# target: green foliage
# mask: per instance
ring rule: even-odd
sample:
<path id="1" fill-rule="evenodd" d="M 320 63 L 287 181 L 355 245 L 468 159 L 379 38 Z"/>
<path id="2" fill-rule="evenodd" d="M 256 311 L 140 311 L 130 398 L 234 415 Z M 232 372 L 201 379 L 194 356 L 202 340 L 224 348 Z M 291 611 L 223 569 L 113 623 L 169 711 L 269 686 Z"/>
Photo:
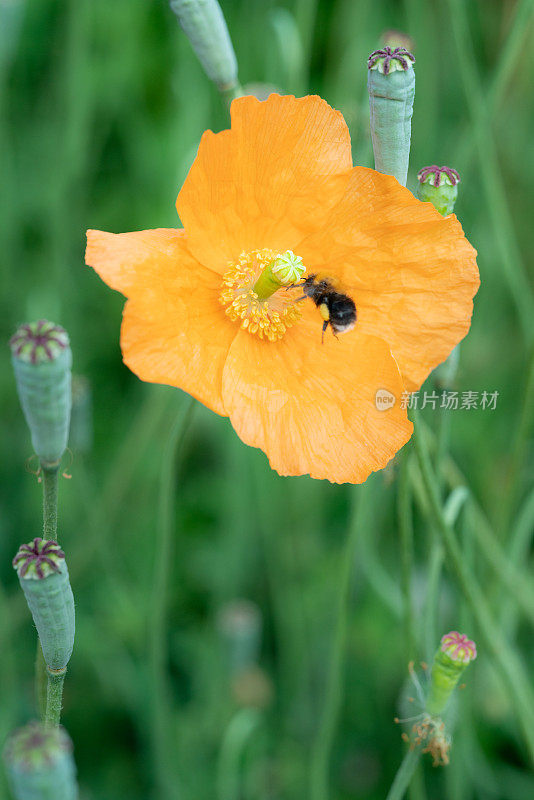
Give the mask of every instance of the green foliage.
<path id="1" fill-rule="evenodd" d="M 203 129 L 226 127 L 228 114 L 164 0 L 0 1 L 0 187 L 3 349 L 0 389 L 4 414 L 0 464 L 0 739 L 33 716 L 32 677 L 35 632 L 10 560 L 17 546 L 38 533 L 42 488 L 24 466 L 31 450 L 14 383 L 7 340 L 25 319 L 52 318 L 69 331 L 75 371 L 90 379 L 94 412 L 94 448 L 88 455 L 76 449 L 59 486 L 60 543 L 66 551 L 77 608 L 77 641 L 65 687 L 63 721 L 75 744 L 80 783 L 87 797 L 225 800 L 238 772 L 239 800 L 298 800 L 309 795 L 310 754 L 322 713 L 337 619 L 340 561 L 349 528 L 358 526 L 342 679 L 343 698 L 330 761 L 331 800 L 385 797 L 403 755 L 400 733 L 392 722 L 408 664 L 403 601 L 409 588 L 417 659 L 430 659 L 443 631 L 458 627 L 476 640 L 478 631 L 451 572 L 444 571 L 417 463 L 408 452 L 407 468 L 415 498 L 413 550 L 407 537 L 402 555 L 396 508 L 396 464 L 359 487 L 338 487 L 305 479 L 282 479 L 270 471 L 264 456 L 239 442 L 227 421 L 199 407 L 179 448 L 165 455 L 172 497 L 166 501 L 162 456 L 178 414 L 187 412 L 187 398 L 173 389 L 143 385 L 120 363 L 119 328 L 123 300 L 82 265 L 85 227 L 121 231 L 177 225 L 174 198 L 191 164 Z M 397 27 L 414 37 L 417 79 L 408 188 L 415 189 L 417 169 L 432 162 L 454 166 L 463 177 L 455 210 L 478 252 L 482 279 L 471 332 L 463 345 L 454 388 L 463 391 L 500 391 L 496 410 L 452 410 L 447 423 L 437 410 L 423 409 L 431 454 L 440 463 L 443 497 L 460 484 L 469 487 L 455 525 L 462 552 L 531 677 L 533 668 L 530 594 L 513 590 L 531 582 L 534 378 L 529 336 L 526 260 L 534 245 L 529 202 L 534 175 L 531 141 L 532 3 L 506 4 L 373 0 L 222 0 L 243 83 L 263 81 L 293 93 L 317 92 L 342 111 L 351 128 L 355 163 L 372 166 L 366 60 L 386 28 Z M 482 647 L 460 694 L 449 768 L 423 767 L 429 798 L 527 800 L 534 795 L 534 781 L 508 696 Z M 259 672 L 233 675 L 217 621 L 226 604 L 240 597 L 256 603 L 264 617 Z M 173 532 L 162 643 L 154 641 L 152 623 L 155 546 L 170 515 Z M 154 726 L 163 724 L 169 754 L 154 758 Z M 163 717 L 153 722 L 152 691 L 164 697 Z M 439 591 L 427 595 L 430 551 Z M 401 579 L 401 563 L 411 565 L 409 582 Z M 467 37 L 468 59 L 457 57 Z M 156 771 L 165 778 L 155 794 Z"/>

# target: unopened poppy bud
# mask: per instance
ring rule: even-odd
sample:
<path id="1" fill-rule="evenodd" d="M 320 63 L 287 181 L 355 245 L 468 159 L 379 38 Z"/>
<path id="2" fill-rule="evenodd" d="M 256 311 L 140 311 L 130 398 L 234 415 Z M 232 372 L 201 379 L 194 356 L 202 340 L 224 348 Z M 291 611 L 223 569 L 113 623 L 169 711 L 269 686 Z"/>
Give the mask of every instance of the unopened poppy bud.
<path id="1" fill-rule="evenodd" d="M 458 185 L 460 181 L 459 173 L 455 169 L 445 166 L 439 167 L 435 165 L 431 165 L 420 170 L 417 175 L 419 183 L 417 194 L 418 198 L 423 201 L 430 201 L 441 214 L 445 216 L 453 212 L 458 193 Z"/>
<path id="2" fill-rule="evenodd" d="M 380 172 L 395 176 L 401 185 L 406 185 L 409 160 L 411 133 L 411 122 L 415 92 L 414 56 L 402 47 L 391 48 L 387 46 L 370 54 L 368 61 L 368 89 L 370 104 L 370 116 L 371 132 L 376 169 Z"/>
<path id="3" fill-rule="evenodd" d="M 75 621 L 74 600 L 64 553 L 55 541 L 36 538 L 31 543 L 21 545 L 13 561 L 13 565 L 16 571 L 37 629 L 45 662 L 51 673 L 63 672 L 66 668 L 73 650 L 75 630 Z"/>
<path id="4" fill-rule="evenodd" d="M 72 356 L 67 333 L 63 328 L 45 320 L 40 320 L 34 323 L 22 325 L 10 340 L 12 360 L 20 402 L 31 433 L 32 445 L 42 464 L 46 466 L 52 466 L 58 463 L 67 446 L 70 419 L 71 401 L 71 372 Z"/>
<path id="5" fill-rule="evenodd" d="M 440 645 L 434 657 L 431 673 L 430 687 L 426 702 L 426 712 L 433 717 L 439 716 L 443 713 L 456 686 L 460 677 L 469 663 L 475 659 L 477 654 L 475 643 L 456 631 L 452 631 L 442 637 Z"/>
<path id="6" fill-rule="evenodd" d="M 216 84 L 220 91 L 227 92 L 238 86 L 237 65 L 236 57 L 222 10 L 217 0 L 170 0 L 170 6 L 191 44 L 200 62 L 209 78 Z"/>
<path id="7" fill-rule="evenodd" d="M 62 727 L 45 728 L 41 723 L 33 722 L 15 731 L 8 740 L 3 755 L 9 782 L 15 800 L 75 800 L 78 796 L 75 765 L 72 752 L 72 743 L 66 731 Z"/>

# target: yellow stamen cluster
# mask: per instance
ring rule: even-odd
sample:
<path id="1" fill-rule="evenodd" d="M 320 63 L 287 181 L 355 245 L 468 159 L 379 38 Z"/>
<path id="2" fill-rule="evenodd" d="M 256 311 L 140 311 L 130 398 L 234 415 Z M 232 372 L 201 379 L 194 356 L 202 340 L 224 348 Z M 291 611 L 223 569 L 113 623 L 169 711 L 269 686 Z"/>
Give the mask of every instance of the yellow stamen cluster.
<path id="1" fill-rule="evenodd" d="M 280 258 L 281 254 L 267 248 L 248 252 L 243 252 L 235 263 L 231 263 L 223 278 L 223 287 L 219 300 L 222 305 L 226 307 L 225 312 L 232 321 L 240 321 L 240 327 L 250 333 L 273 342 L 281 338 L 289 327 L 295 324 L 301 317 L 301 313 L 295 302 L 295 290 L 277 291 L 265 299 L 259 299 L 254 287 L 262 272 Z"/>

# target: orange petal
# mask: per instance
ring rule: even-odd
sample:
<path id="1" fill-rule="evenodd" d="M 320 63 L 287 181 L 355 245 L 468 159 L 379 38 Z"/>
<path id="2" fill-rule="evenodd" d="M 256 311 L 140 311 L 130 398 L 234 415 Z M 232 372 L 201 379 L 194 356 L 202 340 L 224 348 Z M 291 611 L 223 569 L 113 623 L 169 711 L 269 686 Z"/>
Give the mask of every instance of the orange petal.
<path id="1" fill-rule="evenodd" d="M 299 241 L 323 223 L 326 211 L 341 197 L 352 165 L 349 133 L 342 115 L 316 95 L 299 99 L 292 96 L 271 95 L 267 101 L 261 102 L 250 96 L 234 100 L 231 107 L 232 128 L 217 134 L 208 131 L 203 135 L 197 156 L 177 200 L 177 209 L 187 233 L 190 249 L 205 266 L 224 273 L 228 261 L 234 260 L 243 251 L 268 247 L 279 250 L 293 249 Z"/>
<path id="2" fill-rule="evenodd" d="M 298 250 L 310 272 L 317 270 L 337 278 L 343 291 L 352 296 L 357 306 L 358 316 L 357 328 L 363 333 L 379 336 L 388 341 L 409 392 L 418 389 L 431 371 L 444 360 L 469 330 L 473 306 L 472 300 L 479 286 L 476 252 L 466 239 L 460 224 L 454 215 L 443 218 L 430 203 L 422 203 L 392 177 L 358 166 L 354 170 L 344 198 L 329 212 L 323 229 L 300 244 Z"/>
<path id="3" fill-rule="evenodd" d="M 128 297 L 137 293 L 144 293 L 160 286 L 172 286 L 183 271 L 204 270 L 187 250 L 185 230 L 174 229 L 156 229 L 116 234 L 97 230 L 87 230 L 86 264 L 92 267 L 109 286 Z"/>
<path id="4" fill-rule="evenodd" d="M 336 340 L 329 331 L 321 345 L 321 319 L 316 308 L 305 311 L 305 318 L 276 343 L 268 343 L 241 331 L 232 344 L 223 374 L 223 399 L 234 428 L 245 443 L 260 448 L 267 454 L 271 466 L 282 475 L 309 475 L 336 483 L 362 483 L 372 471 L 382 469 L 411 436 L 412 426 L 400 404 L 403 386 L 399 372 L 387 345 L 380 339 L 353 330 Z M 378 390 L 390 392 L 396 399 L 393 407 L 385 411 L 378 410 L 374 401 Z"/>
<path id="5" fill-rule="evenodd" d="M 218 300 L 221 286 L 219 276 L 196 262 L 186 249 L 184 232 L 175 230 L 156 230 L 116 235 L 97 231 L 88 232 L 87 261 L 109 285 L 130 297 L 125 307 L 121 332 L 121 347 L 125 364 L 142 380 L 176 386 L 191 394 L 217 413 L 226 415 L 222 397 L 222 375 L 225 359 L 238 329 L 226 316 Z"/>

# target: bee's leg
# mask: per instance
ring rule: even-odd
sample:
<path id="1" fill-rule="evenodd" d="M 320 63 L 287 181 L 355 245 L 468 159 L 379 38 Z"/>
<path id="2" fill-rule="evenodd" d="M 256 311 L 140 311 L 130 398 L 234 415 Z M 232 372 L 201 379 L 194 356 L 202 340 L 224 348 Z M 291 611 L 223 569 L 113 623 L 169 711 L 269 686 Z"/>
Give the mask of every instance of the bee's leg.
<path id="1" fill-rule="evenodd" d="M 328 319 L 323 322 L 322 331 L 322 344 L 324 344 L 324 334 L 328 327 L 329 323 Z"/>
<path id="2" fill-rule="evenodd" d="M 304 295 L 300 297 L 295 299 L 293 302 L 300 302 L 307 299 L 308 295 Z"/>
<path id="3" fill-rule="evenodd" d="M 305 281 L 303 281 L 301 282 L 292 284 L 285 287 L 284 287 L 286 291 L 297 288 L 299 288 L 305 285 Z"/>

